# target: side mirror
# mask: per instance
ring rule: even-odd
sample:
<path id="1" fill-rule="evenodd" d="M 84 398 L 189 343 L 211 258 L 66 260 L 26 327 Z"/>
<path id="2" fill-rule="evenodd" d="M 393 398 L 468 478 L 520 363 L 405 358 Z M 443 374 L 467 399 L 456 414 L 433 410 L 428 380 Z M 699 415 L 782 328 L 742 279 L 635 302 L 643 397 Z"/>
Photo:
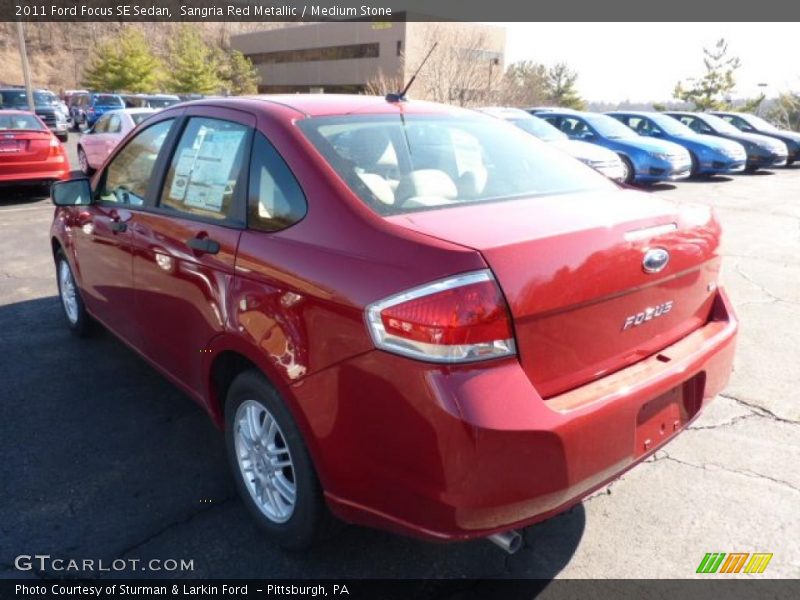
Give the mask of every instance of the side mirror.
<path id="1" fill-rule="evenodd" d="M 66 181 L 55 182 L 51 187 L 51 200 L 55 206 L 84 206 L 92 204 L 92 193 L 90 183 L 88 178 L 79 178 Z"/>

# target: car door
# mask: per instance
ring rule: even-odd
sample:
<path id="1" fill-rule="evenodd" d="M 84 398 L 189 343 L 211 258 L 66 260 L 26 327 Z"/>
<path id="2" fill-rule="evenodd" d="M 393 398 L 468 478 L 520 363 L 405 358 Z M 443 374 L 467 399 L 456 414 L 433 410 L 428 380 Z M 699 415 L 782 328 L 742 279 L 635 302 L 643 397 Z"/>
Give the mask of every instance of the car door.
<path id="1" fill-rule="evenodd" d="M 175 122 L 175 118 L 166 118 L 141 131 L 126 144 L 94 179 L 94 204 L 81 208 L 76 225 L 71 231 L 81 286 L 88 311 L 112 330 L 136 347 L 140 341 L 132 314 L 134 298 L 133 290 L 131 226 L 150 195 L 154 193 L 151 181 L 157 159 L 166 144 Z"/>
<path id="2" fill-rule="evenodd" d="M 93 168 L 99 167 L 102 163 L 104 156 L 101 155 L 101 150 L 104 144 L 104 138 L 109 122 L 109 118 L 106 115 L 97 121 L 92 129 L 87 131 L 82 137 L 80 143 L 83 148 L 88 160 L 90 166 Z"/>
<path id="3" fill-rule="evenodd" d="M 200 396 L 205 387 L 202 377 L 200 356 L 214 336 L 225 330 L 229 312 L 228 295 L 233 283 L 235 258 L 240 235 L 246 221 L 246 187 L 243 183 L 255 119 L 252 115 L 235 110 L 197 107 L 187 110 L 175 148 L 161 175 L 162 185 L 155 204 L 134 226 L 134 246 L 133 274 L 136 291 L 135 314 L 139 328 L 146 332 L 144 351 L 149 358 L 196 396 Z"/>

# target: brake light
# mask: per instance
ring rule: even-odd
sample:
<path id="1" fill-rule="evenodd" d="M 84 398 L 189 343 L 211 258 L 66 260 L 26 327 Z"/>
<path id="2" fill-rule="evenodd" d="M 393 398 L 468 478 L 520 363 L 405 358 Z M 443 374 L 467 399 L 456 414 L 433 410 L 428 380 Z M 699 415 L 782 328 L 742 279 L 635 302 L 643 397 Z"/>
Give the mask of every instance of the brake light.
<path id="1" fill-rule="evenodd" d="M 52 158 L 57 158 L 56 162 L 64 162 L 64 153 L 63 148 L 59 140 L 55 136 L 51 136 L 49 146 L 49 156 Z"/>
<path id="2" fill-rule="evenodd" d="M 377 347 L 390 352 L 432 362 L 466 362 L 483 360 L 515 354 L 515 347 L 510 316 L 505 300 L 491 273 L 487 270 L 470 273 L 442 280 L 392 296 L 367 307 L 366 317 L 371 336 Z"/>

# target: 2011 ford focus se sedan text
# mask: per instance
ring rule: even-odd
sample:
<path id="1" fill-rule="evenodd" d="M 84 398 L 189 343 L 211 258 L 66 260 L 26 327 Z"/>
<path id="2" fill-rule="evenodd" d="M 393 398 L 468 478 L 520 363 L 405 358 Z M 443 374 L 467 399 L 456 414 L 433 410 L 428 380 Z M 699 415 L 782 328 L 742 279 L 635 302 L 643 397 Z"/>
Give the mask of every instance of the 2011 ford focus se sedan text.
<path id="1" fill-rule="evenodd" d="M 222 429 L 239 493 L 257 522 L 285 547 L 307 547 L 339 520 L 442 541 L 488 537 L 510 551 L 520 545 L 516 530 L 562 511 L 641 461 L 687 426 L 729 379 L 738 324 L 719 281 L 719 223 L 706 207 L 682 207 L 618 185 L 571 157 L 492 117 L 434 104 L 370 97 L 312 95 L 203 100 L 166 109 L 143 122 L 117 147 L 93 177 L 54 184 L 51 241 L 61 299 L 69 328 L 83 336 L 99 321 L 203 406 Z"/>

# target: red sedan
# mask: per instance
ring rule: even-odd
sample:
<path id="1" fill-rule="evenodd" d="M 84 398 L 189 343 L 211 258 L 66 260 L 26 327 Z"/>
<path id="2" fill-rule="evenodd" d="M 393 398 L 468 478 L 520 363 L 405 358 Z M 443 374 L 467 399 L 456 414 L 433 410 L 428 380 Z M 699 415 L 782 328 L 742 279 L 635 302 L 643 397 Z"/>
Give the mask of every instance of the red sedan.
<path id="1" fill-rule="evenodd" d="M 52 182 L 69 178 L 70 166 L 64 147 L 37 116 L 28 112 L 13 110 L 0 111 L 0 184 L 41 184 L 48 185 Z"/>
<path id="2" fill-rule="evenodd" d="M 719 283 L 719 223 L 706 207 L 682 208 L 648 194 L 622 188 L 574 159 L 491 117 L 434 104 L 369 97 L 296 95 L 199 101 L 157 113 L 128 135 L 92 179 L 55 184 L 52 246 L 67 325 L 83 336 L 99 321 L 199 403 L 224 430 L 231 465 L 242 499 L 259 524 L 286 547 L 306 547 L 325 531 L 332 514 L 346 521 L 442 541 L 488 537 L 511 552 L 520 544 L 515 530 L 560 512 L 642 460 L 685 428 L 726 384 L 731 370 L 738 322 Z"/>

